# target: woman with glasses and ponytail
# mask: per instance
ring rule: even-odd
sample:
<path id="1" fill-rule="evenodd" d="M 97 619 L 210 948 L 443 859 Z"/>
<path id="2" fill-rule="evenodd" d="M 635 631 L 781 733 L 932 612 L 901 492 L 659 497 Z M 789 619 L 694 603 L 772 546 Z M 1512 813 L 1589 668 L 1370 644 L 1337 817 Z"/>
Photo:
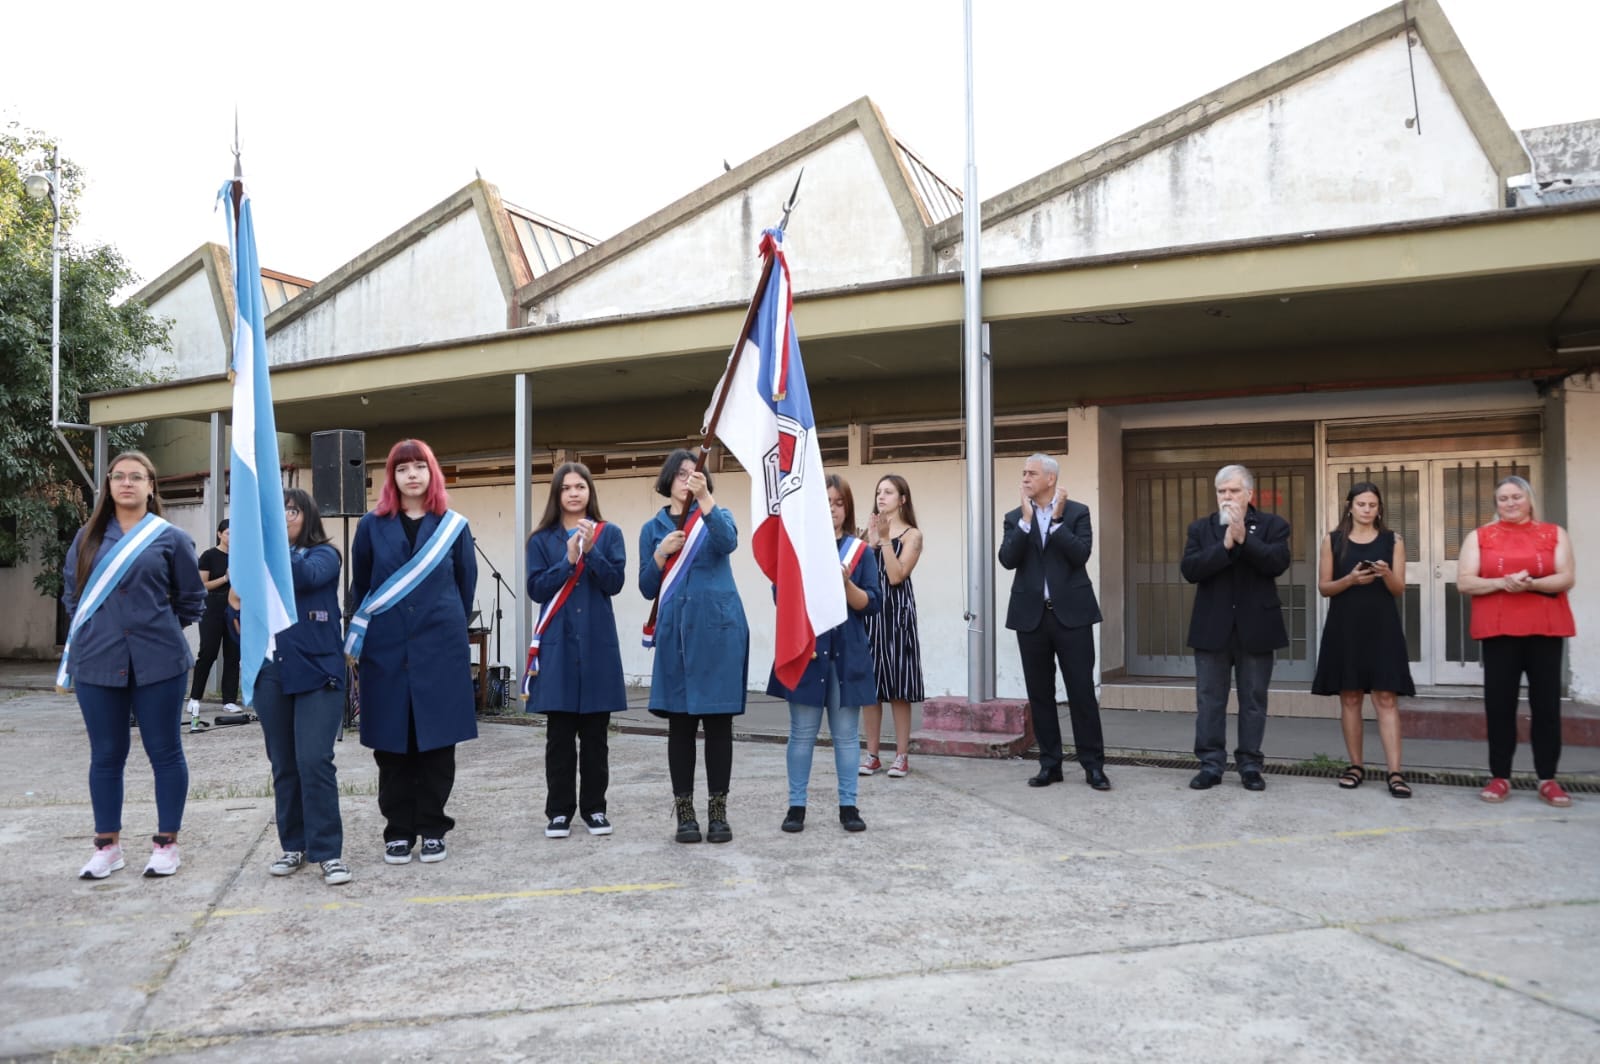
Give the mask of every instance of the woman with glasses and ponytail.
<path id="1" fill-rule="evenodd" d="M 65 559 L 62 602 L 72 620 L 57 677 L 58 690 L 74 689 L 88 732 L 91 756 L 89 787 L 95 825 L 95 853 L 80 872 L 80 878 L 100 880 L 125 866 L 121 844 L 125 765 L 131 746 L 130 717 L 135 720 L 155 777 L 157 828 L 145 876 L 171 876 L 181 864 L 177 843 L 188 789 L 188 769 L 179 734 L 184 689 L 194 658 L 182 630 L 202 616 L 206 595 L 192 538 L 165 520 L 150 460 L 139 452 L 124 452 L 113 460 L 88 522 L 77 533 Z"/>

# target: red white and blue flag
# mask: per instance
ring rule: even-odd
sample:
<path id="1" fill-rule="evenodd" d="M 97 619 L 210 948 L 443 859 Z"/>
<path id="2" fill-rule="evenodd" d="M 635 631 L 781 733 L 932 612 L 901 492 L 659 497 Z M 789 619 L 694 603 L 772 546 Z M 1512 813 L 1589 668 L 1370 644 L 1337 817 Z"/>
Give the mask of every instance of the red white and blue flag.
<path id="1" fill-rule="evenodd" d="M 814 654 L 816 635 L 845 623 L 847 611 L 817 435 L 799 345 L 793 328 L 790 272 L 782 248 L 783 230 L 765 229 L 760 246 L 761 256 L 772 260 L 749 333 L 741 338 L 706 413 L 708 425 L 723 393 L 727 393 L 714 433 L 750 474 L 754 558 L 775 587 L 776 607 L 774 674 L 781 684 L 794 687 Z"/>

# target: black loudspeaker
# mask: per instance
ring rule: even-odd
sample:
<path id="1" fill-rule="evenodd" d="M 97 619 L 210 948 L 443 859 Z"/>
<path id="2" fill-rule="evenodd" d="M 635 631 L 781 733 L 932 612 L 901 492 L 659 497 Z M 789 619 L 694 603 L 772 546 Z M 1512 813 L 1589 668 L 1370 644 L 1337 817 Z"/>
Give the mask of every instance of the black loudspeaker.
<path id="1" fill-rule="evenodd" d="M 365 454 L 365 433 L 358 430 L 331 430 L 312 433 L 311 438 L 312 464 L 312 494 L 323 516 L 360 516 L 366 513 L 367 476 Z"/>

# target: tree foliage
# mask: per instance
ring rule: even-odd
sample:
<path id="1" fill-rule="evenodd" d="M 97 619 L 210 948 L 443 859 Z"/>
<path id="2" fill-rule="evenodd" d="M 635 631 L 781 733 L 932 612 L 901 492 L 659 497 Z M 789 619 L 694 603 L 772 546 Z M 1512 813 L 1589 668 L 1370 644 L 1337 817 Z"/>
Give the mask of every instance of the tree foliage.
<path id="1" fill-rule="evenodd" d="M 51 428 L 51 203 L 26 196 L 23 178 L 52 164 L 48 139 L 13 123 L 0 129 L 0 559 L 21 562 L 37 555 L 44 568 L 34 582 L 42 593 L 58 595 L 66 539 L 86 518 L 93 494 Z M 60 420 L 86 424 L 88 416 L 87 394 L 155 382 L 139 361 L 147 349 L 168 349 L 168 325 L 137 303 L 114 304 L 116 293 L 138 279 L 113 246 L 80 244 L 71 237 L 82 171 L 63 157 L 59 196 L 61 203 Z M 110 453 L 138 445 L 143 425 L 113 429 L 109 441 Z M 93 441 L 90 433 L 65 432 L 86 468 L 93 470 Z"/>

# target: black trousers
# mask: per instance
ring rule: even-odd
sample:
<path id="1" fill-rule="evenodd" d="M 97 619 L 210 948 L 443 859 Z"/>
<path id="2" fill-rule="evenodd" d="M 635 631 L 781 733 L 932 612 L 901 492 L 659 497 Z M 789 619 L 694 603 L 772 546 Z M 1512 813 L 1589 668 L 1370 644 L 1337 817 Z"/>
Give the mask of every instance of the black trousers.
<path id="1" fill-rule="evenodd" d="M 576 808 L 584 815 L 606 812 L 606 793 L 609 780 L 608 745 L 609 712 L 584 713 L 552 711 L 547 713 L 547 736 L 545 756 L 547 791 L 545 817 L 565 816 L 570 820 Z"/>
<path id="2" fill-rule="evenodd" d="M 208 602 L 199 624 L 200 645 L 193 672 L 190 699 L 200 700 L 204 696 L 208 679 L 220 651 L 223 662 L 221 689 L 225 703 L 237 702 L 240 684 L 240 644 L 225 635 L 226 607 L 214 607 Z"/>
<path id="3" fill-rule="evenodd" d="M 1055 671 L 1058 663 L 1065 681 L 1077 760 L 1086 769 L 1104 766 L 1104 742 L 1098 703 L 1094 690 L 1093 673 L 1095 658 L 1092 626 L 1064 627 L 1052 611 L 1046 608 L 1039 625 L 1033 631 L 1017 633 L 1030 711 L 1040 751 L 1040 765 L 1043 770 L 1059 770 L 1064 760 L 1062 737 L 1055 696 Z"/>
<path id="4" fill-rule="evenodd" d="M 1530 737 L 1537 779 L 1544 780 L 1555 778 L 1561 750 L 1560 677 L 1564 639 L 1553 636 L 1500 636 L 1482 640 L 1484 691 L 1491 777 L 1509 778 L 1517 745 L 1517 713 L 1522 676 L 1526 675 L 1531 718 Z"/>
<path id="5" fill-rule="evenodd" d="M 414 842 L 418 837 L 442 839 L 456 824 L 444 811 L 452 790 L 455 776 L 455 744 L 423 752 L 418 750 L 413 719 L 410 732 L 408 753 L 400 753 L 378 750 L 373 751 L 379 774 L 378 802 L 385 821 L 384 840 Z"/>
<path id="6" fill-rule="evenodd" d="M 669 714 L 668 754 L 670 775 L 674 795 L 692 795 L 694 791 L 696 763 L 695 737 L 703 721 L 704 741 L 708 792 L 713 795 L 728 793 L 731 774 L 733 719 L 731 715 L 714 715 L 698 716 L 686 713 Z"/>

